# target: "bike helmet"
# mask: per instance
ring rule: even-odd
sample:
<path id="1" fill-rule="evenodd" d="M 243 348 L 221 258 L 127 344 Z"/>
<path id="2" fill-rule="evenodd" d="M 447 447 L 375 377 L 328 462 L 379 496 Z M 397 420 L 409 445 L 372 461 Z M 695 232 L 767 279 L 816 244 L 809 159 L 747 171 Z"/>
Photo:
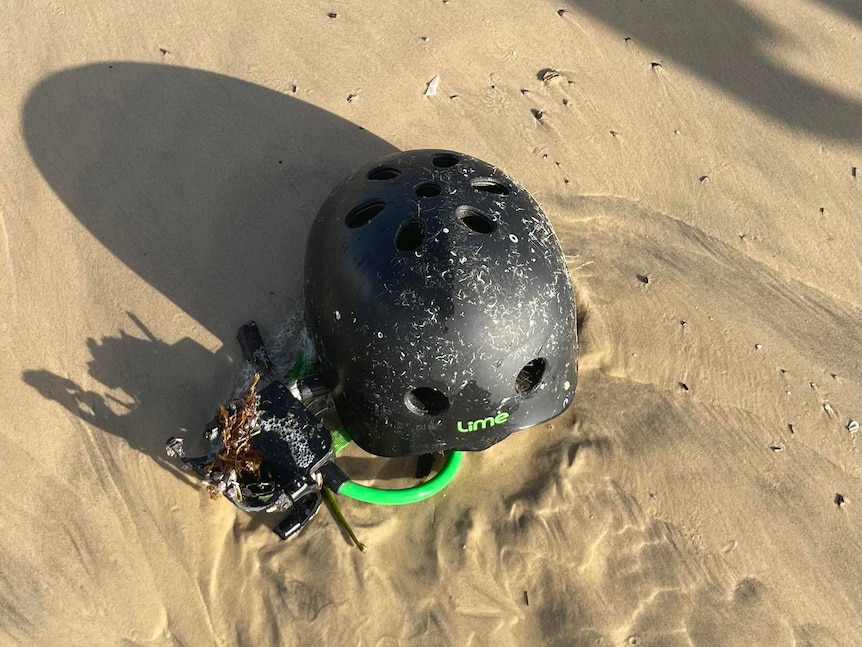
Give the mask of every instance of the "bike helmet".
<path id="1" fill-rule="evenodd" d="M 309 234 L 305 264 L 306 321 L 320 364 L 320 374 L 331 390 L 337 412 L 348 433 L 365 451 L 382 456 L 415 455 L 447 450 L 483 450 L 518 430 L 545 422 L 566 410 L 574 396 L 577 378 L 577 341 L 574 297 L 562 250 L 548 219 L 528 192 L 496 167 L 464 154 L 442 150 L 417 150 L 394 154 L 361 169 L 337 186 L 320 209 Z"/>

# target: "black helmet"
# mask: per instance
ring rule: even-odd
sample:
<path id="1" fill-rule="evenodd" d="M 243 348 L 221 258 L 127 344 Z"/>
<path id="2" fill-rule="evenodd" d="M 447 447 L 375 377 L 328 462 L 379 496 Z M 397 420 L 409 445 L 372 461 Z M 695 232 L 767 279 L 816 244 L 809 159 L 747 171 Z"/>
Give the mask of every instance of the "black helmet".
<path id="1" fill-rule="evenodd" d="M 445 450 L 483 450 L 515 431 L 545 422 L 563 412 L 573 400 L 577 378 L 577 346 L 574 297 L 563 255 L 550 222 L 527 191 L 494 166 L 464 154 L 441 150 L 418 150 L 395 154 L 359 170 L 335 188 L 317 214 L 309 235 L 305 263 L 306 322 L 339 416 L 351 437 L 366 451 L 383 456 L 413 455 Z"/>

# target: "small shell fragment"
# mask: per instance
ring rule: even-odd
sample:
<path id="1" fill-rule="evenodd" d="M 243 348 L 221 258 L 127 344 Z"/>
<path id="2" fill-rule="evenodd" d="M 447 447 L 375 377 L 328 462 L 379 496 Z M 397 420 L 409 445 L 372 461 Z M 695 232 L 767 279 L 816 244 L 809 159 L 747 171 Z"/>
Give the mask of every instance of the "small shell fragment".
<path id="1" fill-rule="evenodd" d="M 761 350 L 763 347 L 763 345 L 759 343 L 756 343 L 754 346 L 756 350 Z"/>
<path id="2" fill-rule="evenodd" d="M 436 96 L 439 84 L 439 76 L 435 75 L 428 83 L 424 96 Z"/>
<path id="3" fill-rule="evenodd" d="M 823 404 L 823 408 L 825 412 L 829 415 L 834 417 L 835 416 L 835 412 L 832 406 L 829 402 L 824 402 Z"/>
<path id="4" fill-rule="evenodd" d="M 850 420 L 847 424 L 846 426 L 847 430 L 851 432 L 852 433 L 858 431 L 860 427 L 860 423 L 858 421 L 854 420 Z"/>

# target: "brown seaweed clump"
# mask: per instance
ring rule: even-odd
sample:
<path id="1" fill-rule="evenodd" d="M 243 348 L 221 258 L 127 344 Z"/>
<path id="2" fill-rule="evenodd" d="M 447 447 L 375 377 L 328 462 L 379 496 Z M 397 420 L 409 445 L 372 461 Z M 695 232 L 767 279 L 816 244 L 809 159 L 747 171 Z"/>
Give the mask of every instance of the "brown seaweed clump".
<path id="1" fill-rule="evenodd" d="M 207 486 L 211 497 L 215 499 L 224 494 L 232 494 L 236 500 L 242 501 L 242 494 L 240 484 L 244 476 L 258 477 L 263 457 L 251 444 L 252 439 L 260 432 L 260 397 L 255 388 L 260 378 L 260 374 L 255 374 L 243 397 L 230 399 L 225 405 L 220 404 L 217 411 L 222 439 L 222 445 L 212 463 L 205 468 Z"/>

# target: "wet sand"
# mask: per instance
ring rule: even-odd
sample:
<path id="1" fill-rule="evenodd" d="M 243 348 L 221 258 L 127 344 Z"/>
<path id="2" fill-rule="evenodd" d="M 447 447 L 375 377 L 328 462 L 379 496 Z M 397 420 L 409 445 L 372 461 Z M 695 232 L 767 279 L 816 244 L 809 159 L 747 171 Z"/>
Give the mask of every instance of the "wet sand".
<path id="1" fill-rule="evenodd" d="M 15 3 L 0 10 L 3 56 L 0 218 L 0 343 L 6 519 L 0 538 L 0 643 L 12 645 L 537 645 L 842 647 L 859 643 L 862 619 L 862 528 L 858 420 L 862 420 L 860 293 L 860 10 L 843 0 L 626 2 L 494 3 L 206 3 L 114 5 L 90 1 Z M 428 147 L 454 149 L 495 163 L 527 188 L 546 211 L 563 245 L 578 302 L 580 373 L 576 401 L 562 417 L 468 457 L 445 495 L 395 511 L 343 499 L 342 507 L 368 550 L 360 554 L 324 511 L 297 539 L 281 544 L 263 520 L 211 499 L 201 485 L 166 459 L 163 440 L 172 435 L 195 436 L 246 371 L 234 337 L 237 326 L 254 317 L 272 343 L 301 317 L 303 254 L 309 225 L 328 192 L 351 170 L 393 151 Z M 353 452 L 345 461 L 368 481 L 390 487 L 411 466 Z M 424 96 L 437 75 L 437 94 Z"/>

